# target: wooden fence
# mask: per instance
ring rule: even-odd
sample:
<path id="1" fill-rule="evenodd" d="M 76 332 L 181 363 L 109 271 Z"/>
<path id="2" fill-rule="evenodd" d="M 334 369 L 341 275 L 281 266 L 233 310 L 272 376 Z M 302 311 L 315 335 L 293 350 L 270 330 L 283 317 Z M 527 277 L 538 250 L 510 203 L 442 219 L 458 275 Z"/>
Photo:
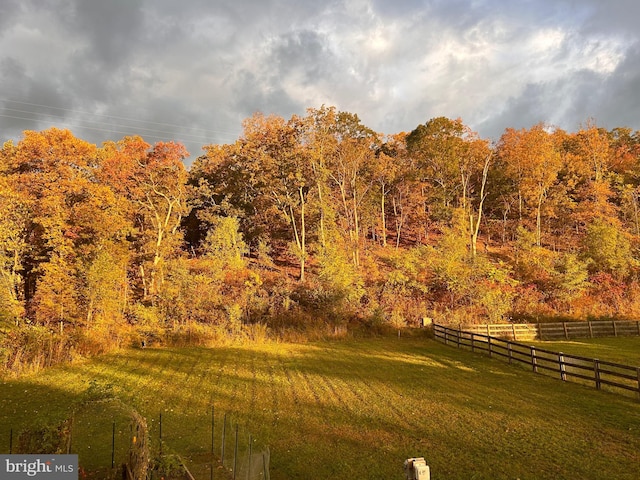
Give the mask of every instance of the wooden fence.
<path id="1" fill-rule="evenodd" d="M 477 325 L 460 325 L 459 330 L 519 341 L 544 340 L 566 340 L 578 338 L 585 338 L 627 336 L 640 336 L 640 321 L 613 321 L 566 322 L 521 324 L 499 324 Z"/>
<path id="2" fill-rule="evenodd" d="M 473 352 L 485 353 L 492 357 L 504 359 L 511 364 L 515 362 L 529 366 L 533 372 L 551 375 L 564 381 L 574 381 L 580 383 L 593 385 L 599 390 L 603 389 L 617 391 L 623 390 L 633 392 L 640 397 L 640 367 L 625 365 L 551 351 L 483 334 L 454 329 L 434 324 L 433 329 L 436 340 L 441 341 L 448 345 L 469 349 Z"/>

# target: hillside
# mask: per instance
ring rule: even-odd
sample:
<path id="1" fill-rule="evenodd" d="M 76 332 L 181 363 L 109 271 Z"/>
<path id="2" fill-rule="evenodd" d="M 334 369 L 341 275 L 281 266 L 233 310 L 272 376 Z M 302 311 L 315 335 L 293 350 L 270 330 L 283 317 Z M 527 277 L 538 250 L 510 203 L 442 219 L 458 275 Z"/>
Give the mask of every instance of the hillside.
<path id="1" fill-rule="evenodd" d="M 606 131 L 590 122 L 573 134 L 541 124 L 523 130 L 508 129 L 494 146 L 469 129 L 460 119 L 434 118 L 408 132 L 385 136 L 366 127 L 356 115 L 324 106 L 291 119 L 257 114 L 244 121 L 244 133 L 234 144 L 210 145 L 188 171 L 183 162 L 189 153 L 179 143 L 159 142 L 152 146 L 136 136 L 96 147 L 65 130 L 27 131 L 18 143 L 7 142 L 0 151 L 0 326 L 4 329 L 0 358 L 5 370 L 19 371 L 133 344 L 292 334 L 312 337 L 352 330 L 369 332 L 414 325 L 426 316 L 446 324 L 554 318 L 636 318 L 640 314 L 639 247 L 640 136 L 625 127 Z"/>

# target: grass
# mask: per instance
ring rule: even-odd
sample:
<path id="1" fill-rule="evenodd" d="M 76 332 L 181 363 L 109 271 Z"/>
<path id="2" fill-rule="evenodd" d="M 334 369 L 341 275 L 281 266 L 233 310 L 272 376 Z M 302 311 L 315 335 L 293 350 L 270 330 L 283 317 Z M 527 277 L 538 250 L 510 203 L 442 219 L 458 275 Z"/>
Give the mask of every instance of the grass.
<path id="1" fill-rule="evenodd" d="M 211 434 L 211 404 L 217 413 L 216 437 L 222 427 L 219 418 L 224 412 L 246 432 L 251 432 L 257 445 L 269 445 L 271 453 L 271 478 L 403 479 L 402 463 L 407 457 L 424 456 L 435 479 L 637 479 L 640 463 L 640 402 L 523 371 L 514 366 L 422 338 L 379 338 L 328 343 L 300 344 L 268 344 L 236 347 L 155 349 L 135 350 L 98 357 L 81 365 L 52 368 L 40 374 L 0 384 L 0 452 L 5 453 L 9 429 L 18 430 L 36 419 L 60 422 L 91 384 L 113 385 L 117 396 L 146 416 L 154 442 L 158 435 L 158 417 L 163 414 L 163 440 L 185 459 L 197 479 L 209 478 L 207 466 Z M 99 445 L 80 455 L 80 464 L 89 466 L 110 461 L 111 411 L 98 416 L 108 429 L 101 455 Z"/>
<path id="2" fill-rule="evenodd" d="M 553 341 L 535 342 L 535 344 L 545 349 L 584 357 L 597 359 L 621 364 L 640 367 L 640 337 L 609 337 L 605 338 L 581 339 L 567 341 Z"/>

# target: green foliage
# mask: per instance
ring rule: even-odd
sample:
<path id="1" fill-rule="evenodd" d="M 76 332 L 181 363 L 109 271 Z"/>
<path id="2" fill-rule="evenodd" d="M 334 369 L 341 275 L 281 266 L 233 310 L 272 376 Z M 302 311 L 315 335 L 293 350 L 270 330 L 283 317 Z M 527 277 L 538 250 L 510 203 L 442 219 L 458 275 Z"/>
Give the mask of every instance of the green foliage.
<path id="1" fill-rule="evenodd" d="M 52 425 L 40 422 L 29 428 L 24 429 L 19 432 L 16 446 L 13 453 L 36 454 L 62 454 L 66 453 L 66 446 L 69 435 L 69 426 L 66 422 L 59 425 Z"/>
<path id="2" fill-rule="evenodd" d="M 203 244 L 203 249 L 205 256 L 210 258 L 217 262 L 221 270 L 226 269 L 237 270 L 245 267 L 244 255 L 248 252 L 247 245 L 243 242 L 242 234 L 238 232 L 239 226 L 238 218 L 230 217 L 218 217 L 213 220 L 212 228 L 209 231 Z"/>
<path id="3" fill-rule="evenodd" d="M 111 383 L 107 383 L 101 382 L 95 379 L 88 380 L 88 387 L 83 396 L 83 402 L 88 402 L 111 399 L 115 398 L 114 385 Z"/>
<path id="4" fill-rule="evenodd" d="M 165 478 L 169 479 L 174 478 L 184 478 L 186 474 L 183 463 L 179 456 L 174 453 L 163 453 L 163 456 L 158 456 L 153 460 L 151 468 L 159 478 Z"/>
<path id="5" fill-rule="evenodd" d="M 587 263 L 581 260 L 577 255 L 570 253 L 564 253 L 559 255 L 554 263 L 554 271 L 552 279 L 553 291 L 554 296 L 563 301 L 570 301 L 576 298 L 584 292 L 588 286 L 588 275 Z"/>
<path id="6" fill-rule="evenodd" d="M 319 254 L 319 278 L 327 305 L 334 313 L 338 314 L 343 308 L 354 307 L 365 293 L 363 280 L 354 264 L 353 260 L 349 259 L 344 249 L 339 246 L 337 242 L 331 242 L 326 245 Z"/>
<path id="7" fill-rule="evenodd" d="M 591 272 L 599 272 L 608 273 L 620 277 L 625 277 L 633 266 L 637 263 L 632 255 L 631 244 L 627 235 L 616 226 L 609 222 L 602 219 L 596 219 L 587 227 L 587 231 L 582 243 L 582 257 L 588 261 Z"/>
<path id="8" fill-rule="evenodd" d="M 113 247 L 99 250 L 95 258 L 85 270 L 84 306 L 87 311 L 87 320 L 89 324 L 93 320 L 104 323 L 115 323 L 122 320 L 127 301 L 126 294 L 128 283 L 126 269 L 128 260 L 126 251 L 118 251 Z"/>

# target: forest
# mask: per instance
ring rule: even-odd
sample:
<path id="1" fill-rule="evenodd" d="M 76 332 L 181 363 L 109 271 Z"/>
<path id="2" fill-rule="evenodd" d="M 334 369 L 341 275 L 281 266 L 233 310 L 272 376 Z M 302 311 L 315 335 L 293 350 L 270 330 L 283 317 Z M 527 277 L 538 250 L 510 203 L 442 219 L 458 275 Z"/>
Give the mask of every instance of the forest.
<path id="1" fill-rule="evenodd" d="M 640 133 L 624 127 L 605 130 L 590 119 L 574 133 L 541 123 L 526 129 L 507 128 L 496 143 L 481 138 L 459 119 L 434 118 L 410 131 L 386 136 L 365 126 L 356 114 L 324 106 L 290 118 L 257 113 L 243 122 L 243 133 L 234 144 L 208 145 L 189 168 L 183 163 L 190 155 L 180 143 L 161 142 L 151 145 L 136 135 L 95 146 L 65 130 L 25 131 L 20 141 L 3 143 L 0 156 L 0 369 L 17 372 L 143 342 L 201 342 L 224 338 L 262 339 L 287 334 L 307 337 L 350 331 L 373 332 L 415 326 L 425 317 L 447 324 L 604 318 L 638 318 L 640 311 Z"/>

